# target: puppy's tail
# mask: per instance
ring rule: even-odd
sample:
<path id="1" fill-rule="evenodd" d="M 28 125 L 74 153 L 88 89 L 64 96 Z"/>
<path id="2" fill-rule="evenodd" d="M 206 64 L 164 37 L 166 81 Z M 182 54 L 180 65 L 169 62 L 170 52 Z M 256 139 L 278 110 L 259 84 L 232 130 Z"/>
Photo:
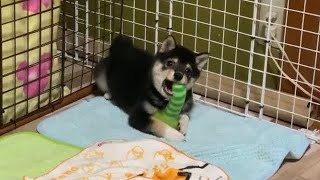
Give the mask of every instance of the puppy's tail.
<path id="1" fill-rule="evenodd" d="M 119 35 L 112 41 L 111 45 L 110 50 L 111 53 L 116 51 L 121 50 L 123 53 L 123 49 L 124 50 L 128 48 L 132 48 L 133 47 L 133 43 L 131 39 L 127 36 L 123 35 Z"/>

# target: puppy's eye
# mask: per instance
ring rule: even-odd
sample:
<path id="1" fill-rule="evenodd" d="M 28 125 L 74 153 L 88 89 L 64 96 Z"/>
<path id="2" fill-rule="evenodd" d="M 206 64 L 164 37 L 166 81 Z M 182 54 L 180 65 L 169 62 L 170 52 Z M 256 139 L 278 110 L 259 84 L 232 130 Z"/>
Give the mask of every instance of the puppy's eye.
<path id="1" fill-rule="evenodd" d="M 174 65 L 174 61 L 170 60 L 169 59 L 166 63 L 166 67 L 173 67 Z"/>
<path id="2" fill-rule="evenodd" d="M 189 78 L 192 74 L 192 70 L 189 68 L 188 67 L 185 71 L 185 73 Z"/>

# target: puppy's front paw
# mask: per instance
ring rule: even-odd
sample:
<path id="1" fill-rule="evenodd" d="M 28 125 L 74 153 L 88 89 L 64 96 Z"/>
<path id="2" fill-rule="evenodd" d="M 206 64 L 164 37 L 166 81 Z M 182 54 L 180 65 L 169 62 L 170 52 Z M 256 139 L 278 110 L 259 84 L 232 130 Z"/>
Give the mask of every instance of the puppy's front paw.
<path id="1" fill-rule="evenodd" d="M 111 98 L 111 94 L 107 92 L 104 94 L 104 98 L 107 100 L 110 100 Z"/>
<path id="2" fill-rule="evenodd" d="M 182 114 L 180 117 L 179 124 L 178 128 L 181 133 L 185 136 L 187 132 L 188 128 L 189 120 L 189 116 L 185 114 Z"/>
<path id="3" fill-rule="evenodd" d="M 185 136 L 181 133 L 175 129 L 174 129 L 170 127 L 171 128 L 167 128 L 165 133 L 163 137 L 168 140 L 171 141 L 185 141 Z"/>
<path id="4" fill-rule="evenodd" d="M 158 120 L 154 120 L 156 121 L 153 121 L 150 127 L 150 131 L 155 135 L 159 137 L 163 138 L 170 141 L 183 141 L 185 140 L 185 136 L 177 130 L 176 129 L 171 127 L 163 122 Z"/>

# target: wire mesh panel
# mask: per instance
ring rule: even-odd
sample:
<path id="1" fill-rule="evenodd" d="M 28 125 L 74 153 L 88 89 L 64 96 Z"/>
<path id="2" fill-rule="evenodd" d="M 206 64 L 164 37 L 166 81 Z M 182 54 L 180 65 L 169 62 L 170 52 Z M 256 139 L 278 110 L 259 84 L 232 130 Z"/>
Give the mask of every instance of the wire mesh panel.
<path id="1" fill-rule="evenodd" d="M 2 110 L 1 123 L 4 125 L 12 123 L 16 123 L 17 119 L 33 112 L 38 109 L 53 103 L 60 98 L 61 84 L 61 63 L 59 59 L 60 55 L 57 51 L 56 44 L 60 10 L 60 1 L 56 0 L 44 1 L 24 1 L 2 0 L 1 3 L 1 52 L 1 88 L 1 100 Z"/>
<path id="2" fill-rule="evenodd" d="M 107 50 L 110 44 L 111 39 L 114 26 L 114 2 L 110 0 L 81 0 L 77 1 L 61 0 L 40 0 L 36 1 L 26 0 L 1 0 L 0 14 L 1 14 L 0 22 L 1 26 L 0 30 L 1 40 L 0 46 L 1 68 L 1 109 L 0 132 L 8 126 L 16 126 L 21 125 L 20 121 L 37 114 L 41 114 L 44 110 L 49 109 L 54 110 L 56 106 L 60 104 L 71 95 L 92 85 L 93 81 L 93 65 L 107 55 Z M 72 99 L 76 100 L 83 96 L 80 95 Z"/>
<path id="3" fill-rule="evenodd" d="M 285 1 L 259 0 L 223 0 L 219 1 L 181 0 L 168 0 L 142 1 L 133 0 L 124 2 L 123 27 L 123 33 L 133 38 L 135 45 L 155 53 L 159 44 L 168 34 L 172 34 L 179 43 L 197 52 L 210 51 L 210 59 L 194 89 L 195 93 L 201 95 L 200 101 L 241 115 L 252 116 L 267 120 L 293 128 L 303 127 L 309 129 L 316 129 L 319 125 L 319 75 L 319 47 L 318 43 L 319 37 L 319 3 L 311 0 Z"/>
<path id="4" fill-rule="evenodd" d="M 70 91 L 66 93 L 72 93 L 85 87 L 92 84 L 93 80 L 93 75 L 92 70 L 95 64 L 107 55 L 107 51 L 112 37 L 113 21 L 112 22 L 114 4 L 112 1 L 102 0 L 85 0 L 73 1 L 65 0 L 66 8 L 62 18 L 64 19 L 64 25 L 65 29 L 60 30 L 63 41 L 60 42 L 59 49 L 64 52 L 66 59 L 64 66 L 64 83 Z"/>

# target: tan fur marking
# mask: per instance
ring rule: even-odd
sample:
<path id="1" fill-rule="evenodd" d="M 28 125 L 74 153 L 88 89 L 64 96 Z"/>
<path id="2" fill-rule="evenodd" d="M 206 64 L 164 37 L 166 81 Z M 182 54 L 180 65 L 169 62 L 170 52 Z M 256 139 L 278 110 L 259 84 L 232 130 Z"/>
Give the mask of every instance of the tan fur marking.
<path id="1" fill-rule="evenodd" d="M 153 120 L 149 128 L 149 130 L 157 136 L 162 137 L 168 140 L 175 141 L 181 141 L 185 140 L 185 136 L 181 133 L 175 129 L 174 129 L 170 127 L 164 123 L 160 121 L 156 120 Z"/>

